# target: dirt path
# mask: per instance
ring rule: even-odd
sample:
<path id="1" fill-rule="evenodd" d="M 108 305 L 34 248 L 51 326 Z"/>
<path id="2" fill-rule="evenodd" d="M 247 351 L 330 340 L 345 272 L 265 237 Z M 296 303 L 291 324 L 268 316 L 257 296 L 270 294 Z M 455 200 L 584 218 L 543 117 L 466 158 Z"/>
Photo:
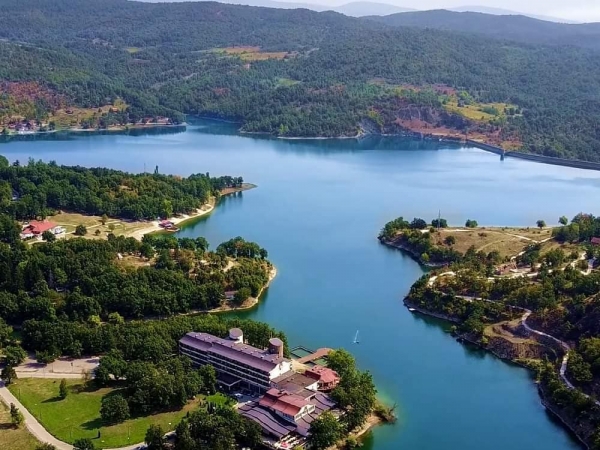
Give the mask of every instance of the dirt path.
<path id="1" fill-rule="evenodd" d="M 523 311 L 520 321 L 521 325 L 530 333 L 550 339 L 559 345 L 565 351 L 559 371 L 560 378 L 569 389 L 577 389 L 570 381 L 567 376 L 566 372 L 568 365 L 570 347 L 569 344 L 547 333 L 534 329 L 527 323 L 527 319 L 531 316 L 532 312 L 531 310 L 518 306 L 512 305 L 505 305 L 511 308 Z M 469 302 L 480 301 L 492 303 L 496 303 L 495 301 L 478 297 L 457 295 L 456 297 L 461 298 Z M 600 402 L 593 397 L 586 394 L 580 390 L 578 391 L 587 398 L 591 400 L 598 406 L 600 406 Z M 431 276 L 428 282 L 428 286 L 432 286 L 437 276 Z M 440 275 L 455 276 L 455 272 L 447 272 Z M 585 258 L 585 252 L 582 256 Z M 585 275 L 587 273 L 581 272 Z M 591 273 L 591 269 L 588 273 Z"/>

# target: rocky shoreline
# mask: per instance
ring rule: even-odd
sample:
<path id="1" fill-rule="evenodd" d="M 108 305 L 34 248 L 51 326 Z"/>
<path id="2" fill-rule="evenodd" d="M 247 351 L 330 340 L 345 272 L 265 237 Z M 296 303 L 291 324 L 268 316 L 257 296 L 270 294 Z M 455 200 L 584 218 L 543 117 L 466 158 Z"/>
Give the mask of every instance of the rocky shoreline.
<path id="1" fill-rule="evenodd" d="M 425 262 L 421 259 L 421 255 L 419 254 L 409 247 L 400 242 L 393 240 L 388 240 L 381 237 L 377 239 L 381 242 L 380 243 L 389 247 L 401 250 L 405 252 L 410 256 L 417 262 L 423 266 L 430 268 L 438 268 L 446 266 L 446 263 Z"/>
<path id="2" fill-rule="evenodd" d="M 592 431 L 581 422 L 577 427 L 578 421 L 571 412 L 562 409 L 550 402 L 545 393 L 541 384 L 537 383 L 537 388 L 541 403 L 547 411 L 559 421 L 577 440 L 582 446 L 588 450 L 592 448 L 588 441 L 592 438 Z M 516 359 L 511 356 L 506 352 L 492 346 L 484 344 L 480 341 L 467 334 L 455 334 L 458 342 L 473 345 L 492 354 L 496 357 L 512 364 L 516 364 L 529 370 L 533 370 L 532 366 L 525 364 L 522 360 Z M 403 301 L 406 307 L 415 312 L 427 316 L 457 324 L 462 322 L 457 318 L 427 310 L 412 303 L 408 296 Z"/>

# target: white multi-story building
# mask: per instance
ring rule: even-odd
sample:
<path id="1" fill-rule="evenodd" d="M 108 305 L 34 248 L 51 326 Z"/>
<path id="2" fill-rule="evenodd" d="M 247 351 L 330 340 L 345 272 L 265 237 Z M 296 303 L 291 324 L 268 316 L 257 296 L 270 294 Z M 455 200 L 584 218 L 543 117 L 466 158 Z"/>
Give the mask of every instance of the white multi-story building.
<path id="1" fill-rule="evenodd" d="M 270 340 L 268 349 L 262 350 L 244 343 L 242 330 L 235 328 L 230 330 L 228 339 L 221 338 L 205 333 L 187 333 L 179 342 L 179 350 L 181 354 L 190 358 L 193 364 L 199 366 L 208 364 L 214 367 L 217 373 L 220 385 L 227 388 L 244 387 L 261 393 L 267 391 L 271 386 L 271 381 L 292 370 L 291 361 L 283 357 L 283 343 L 280 339 L 274 338 Z"/>

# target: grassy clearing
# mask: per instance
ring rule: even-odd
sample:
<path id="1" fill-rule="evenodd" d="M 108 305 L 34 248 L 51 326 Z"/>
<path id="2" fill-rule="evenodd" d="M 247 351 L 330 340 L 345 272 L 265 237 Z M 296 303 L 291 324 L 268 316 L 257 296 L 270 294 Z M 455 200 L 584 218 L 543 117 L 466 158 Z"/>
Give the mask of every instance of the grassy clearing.
<path id="1" fill-rule="evenodd" d="M 245 46 L 241 47 L 233 47 L 217 48 L 213 50 L 215 52 L 233 56 L 237 56 L 244 61 L 250 62 L 251 61 L 258 61 L 270 59 L 284 59 L 288 54 L 288 52 L 265 52 L 261 51 L 260 47 Z"/>
<path id="2" fill-rule="evenodd" d="M 287 78 L 278 78 L 277 81 L 277 87 L 288 87 L 293 86 L 300 83 L 300 81 L 295 80 Z"/>
<path id="3" fill-rule="evenodd" d="M 516 255 L 522 251 L 534 241 L 541 241 L 551 237 L 551 228 L 546 228 L 541 230 L 533 228 L 488 228 L 483 227 L 473 229 L 453 228 L 441 229 L 439 235 L 436 231 L 433 236 L 434 241 L 439 245 L 445 245 L 444 242 L 448 235 L 454 237 L 455 243 L 452 247 L 459 252 L 464 253 L 472 246 L 478 251 L 483 251 L 487 253 L 494 251 L 498 251 L 503 258 L 508 258 Z"/>
<path id="4" fill-rule="evenodd" d="M 104 113 L 108 113 L 113 107 L 119 110 L 124 110 L 127 106 L 127 104 L 118 98 L 114 103 L 114 105 L 107 105 L 97 108 L 86 108 L 72 107 L 65 109 L 61 109 L 56 111 L 50 116 L 49 121 L 54 121 L 56 125 L 57 129 L 62 129 L 76 127 L 84 120 L 88 120 L 96 115 L 100 115 Z"/>
<path id="5" fill-rule="evenodd" d="M 67 233 L 72 233 L 78 225 L 85 225 L 88 231 L 87 238 L 96 238 L 95 231 L 100 229 L 101 233 L 97 238 L 105 238 L 107 234 L 111 232 L 117 236 L 122 235 L 129 235 L 138 230 L 148 227 L 148 222 L 125 221 L 119 219 L 109 218 L 104 226 L 102 224 L 100 216 L 91 216 L 73 213 L 62 212 L 47 219 L 66 228 Z M 68 236 L 73 238 L 73 235 Z M 112 231 L 110 229 L 114 227 Z"/>
<path id="6" fill-rule="evenodd" d="M 487 104 L 481 103 L 475 103 L 459 107 L 457 99 L 450 99 L 443 107 L 448 111 L 457 113 L 471 120 L 485 122 L 503 116 L 505 108 L 509 108 L 514 105 L 503 103 L 491 103 Z M 487 107 L 496 109 L 499 113 L 498 115 L 488 113 L 482 110 Z"/>
<path id="7" fill-rule="evenodd" d="M 181 411 L 169 412 L 131 419 L 121 424 L 110 426 L 104 426 L 100 417 L 101 398 L 115 389 L 107 388 L 93 390 L 82 390 L 83 386 L 81 380 L 67 380 L 70 392 L 66 399 L 62 400 L 58 399 L 58 392 L 60 380 L 36 379 L 20 379 L 9 387 L 11 391 L 23 404 L 42 424 L 48 431 L 60 440 L 71 443 L 75 440 L 81 438 L 92 438 L 97 448 L 107 448 L 124 446 L 142 442 L 149 426 L 153 424 L 160 425 L 165 431 L 174 429 L 187 412 L 196 408 L 203 401 L 199 398 L 188 403 Z M 96 439 L 99 430 L 101 434 L 100 439 Z M 0 446 L 0 448 L 14 448 Z"/>
<path id="8" fill-rule="evenodd" d="M 39 443 L 28 431 L 24 425 L 18 429 L 13 429 L 10 418 L 9 407 L 0 401 L 0 449 L 21 450 L 34 450 Z"/>

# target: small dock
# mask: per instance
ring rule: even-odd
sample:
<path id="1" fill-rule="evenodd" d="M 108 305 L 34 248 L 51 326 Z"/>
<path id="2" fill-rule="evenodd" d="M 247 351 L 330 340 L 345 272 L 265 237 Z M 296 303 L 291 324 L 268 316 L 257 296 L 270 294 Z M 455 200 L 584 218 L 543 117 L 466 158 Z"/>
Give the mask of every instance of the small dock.
<path id="1" fill-rule="evenodd" d="M 299 346 L 291 350 L 290 353 L 298 363 L 303 364 L 312 365 L 316 364 L 323 365 L 324 360 L 332 349 L 328 348 L 320 348 L 315 351 Z"/>

